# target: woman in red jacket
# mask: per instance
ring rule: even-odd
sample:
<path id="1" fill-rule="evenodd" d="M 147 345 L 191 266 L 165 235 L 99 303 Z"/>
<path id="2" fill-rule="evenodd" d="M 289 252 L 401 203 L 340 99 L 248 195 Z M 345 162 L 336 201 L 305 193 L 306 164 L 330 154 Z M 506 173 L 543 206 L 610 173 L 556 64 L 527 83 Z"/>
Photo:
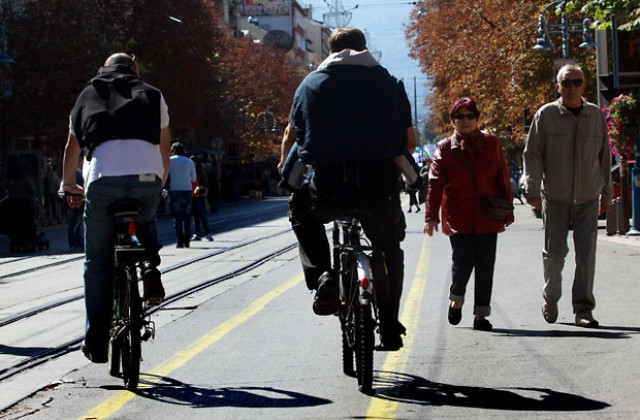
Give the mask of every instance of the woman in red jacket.
<path id="1" fill-rule="evenodd" d="M 490 304 L 498 233 L 515 220 L 512 211 L 503 219 L 498 220 L 488 217 L 483 210 L 482 197 L 486 195 L 504 197 L 511 203 L 512 199 L 509 174 L 500 141 L 493 135 L 481 132 L 478 128 L 479 111 L 474 100 L 470 98 L 461 98 L 450 108 L 450 118 L 454 128 L 454 134 L 438 143 L 431 167 L 426 205 L 424 232 L 431 236 L 441 222 L 439 214 L 442 209 L 442 231 L 449 237 L 452 249 L 452 284 L 450 288 L 448 318 L 450 324 L 456 325 L 460 322 L 466 289 L 471 273 L 475 268 L 474 325 L 475 330 L 492 331 L 492 325 L 486 318 L 491 312 Z"/>

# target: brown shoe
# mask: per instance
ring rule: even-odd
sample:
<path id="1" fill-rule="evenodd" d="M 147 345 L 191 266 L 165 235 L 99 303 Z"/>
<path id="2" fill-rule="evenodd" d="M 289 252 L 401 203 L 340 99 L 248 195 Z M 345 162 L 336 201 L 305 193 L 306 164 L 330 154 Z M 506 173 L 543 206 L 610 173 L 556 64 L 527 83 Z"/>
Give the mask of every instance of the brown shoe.
<path id="1" fill-rule="evenodd" d="M 595 319 L 593 317 L 591 314 L 576 314 L 575 321 L 575 325 L 580 327 L 587 328 L 596 328 L 599 326 L 599 322 Z"/>
<path id="2" fill-rule="evenodd" d="M 542 308 L 542 313 L 544 318 L 547 323 L 553 323 L 557 320 L 558 314 L 558 310 L 557 303 L 545 302 Z"/>

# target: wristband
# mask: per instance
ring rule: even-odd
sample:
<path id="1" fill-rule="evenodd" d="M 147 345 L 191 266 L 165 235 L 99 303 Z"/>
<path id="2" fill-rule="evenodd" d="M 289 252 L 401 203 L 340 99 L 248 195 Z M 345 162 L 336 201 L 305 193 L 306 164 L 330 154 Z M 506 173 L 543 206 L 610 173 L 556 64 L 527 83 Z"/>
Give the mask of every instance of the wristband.
<path id="1" fill-rule="evenodd" d="M 77 185 L 75 184 L 70 184 L 72 185 L 67 184 L 63 184 L 62 187 L 64 189 L 70 189 L 75 187 Z"/>

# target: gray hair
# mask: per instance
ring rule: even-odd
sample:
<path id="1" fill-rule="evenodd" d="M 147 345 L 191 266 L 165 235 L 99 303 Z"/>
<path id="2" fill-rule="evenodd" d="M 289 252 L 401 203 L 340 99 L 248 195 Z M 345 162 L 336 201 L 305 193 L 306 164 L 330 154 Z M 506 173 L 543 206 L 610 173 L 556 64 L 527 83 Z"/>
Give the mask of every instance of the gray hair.
<path id="1" fill-rule="evenodd" d="M 556 81 L 557 83 L 561 83 L 564 79 L 562 79 L 563 75 L 569 71 L 574 70 L 580 72 L 584 77 L 584 74 L 580 66 L 579 66 L 575 64 L 566 64 L 560 68 L 556 76 Z"/>

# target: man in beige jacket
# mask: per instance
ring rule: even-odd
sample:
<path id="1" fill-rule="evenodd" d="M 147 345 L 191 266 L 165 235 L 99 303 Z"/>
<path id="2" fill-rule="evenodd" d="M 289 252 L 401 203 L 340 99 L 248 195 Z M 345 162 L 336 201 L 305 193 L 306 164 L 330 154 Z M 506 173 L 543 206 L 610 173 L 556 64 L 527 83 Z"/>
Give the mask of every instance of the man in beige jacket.
<path id="1" fill-rule="evenodd" d="M 596 254 L 598 215 L 607 211 L 611 206 L 612 186 L 610 177 L 611 157 L 604 114 L 597 105 L 588 102 L 581 97 L 585 87 L 583 71 L 577 65 L 567 65 L 558 70 L 556 87 L 561 98 L 544 106 L 535 113 L 524 151 L 524 166 L 527 202 L 538 210 L 542 210 L 545 234 L 543 254 L 543 262 L 545 285 L 543 291 L 544 304 L 542 308 L 543 317 L 549 323 L 555 322 L 558 315 L 557 303 L 561 296 L 562 288 L 562 271 L 568 250 L 567 239 L 570 224 L 573 228 L 576 266 L 572 291 L 572 303 L 576 326 L 595 329 L 599 324 L 592 314 L 596 302 L 593 294 Z"/>

